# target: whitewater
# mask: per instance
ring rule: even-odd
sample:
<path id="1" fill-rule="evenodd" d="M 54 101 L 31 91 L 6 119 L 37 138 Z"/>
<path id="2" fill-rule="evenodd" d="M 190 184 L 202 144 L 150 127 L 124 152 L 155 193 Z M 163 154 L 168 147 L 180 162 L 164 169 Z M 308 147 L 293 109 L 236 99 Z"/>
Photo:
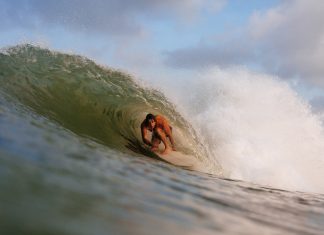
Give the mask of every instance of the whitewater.
<path id="1" fill-rule="evenodd" d="M 178 89 L 170 95 L 178 107 L 182 107 L 182 112 L 199 133 L 200 138 L 210 151 L 210 161 L 217 161 L 222 167 L 227 177 L 244 180 L 285 189 L 324 193 L 324 185 L 322 180 L 324 169 L 324 137 L 323 124 L 319 116 L 313 113 L 309 104 L 305 101 L 285 82 L 276 77 L 251 72 L 243 68 L 222 70 L 214 68 L 197 75 L 193 81 L 181 81 L 184 85 L 183 89 Z"/>
<path id="2" fill-rule="evenodd" d="M 285 82 L 273 76 L 252 72 L 244 68 L 221 69 L 217 68 L 207 69 L 199 74 L 194 79 L 180 78 L 170 86 L 166 83 L 144 85 L 129 74 L 99 65 L 85 57 L 58 52 L 32 45 L 21 45 L 4 49 L 0 53 L 0 177 L 0 234 L 176 234 L 321 234 L 324 229 L 324 185 L 322 181 L 324 173 L 324 133 L 322 119 L 311 111 L 311 107 Z M 185 155 L 194 156 L 204 167 L 203 172 L 191 171 L 163 162 L 142 143 L 139 125 L 149 112 L 165 116 L 173 127 L 177 150 Z"/>

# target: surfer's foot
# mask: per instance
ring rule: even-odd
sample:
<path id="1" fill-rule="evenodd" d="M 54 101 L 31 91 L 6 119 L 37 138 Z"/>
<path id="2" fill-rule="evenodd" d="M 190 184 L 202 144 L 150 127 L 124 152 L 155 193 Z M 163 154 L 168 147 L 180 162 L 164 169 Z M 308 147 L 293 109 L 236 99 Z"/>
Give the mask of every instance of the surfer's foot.
<path id="1" fill-rule="evenodd" d="M 168 147 L 169 148 L 167 148 L 160 154 L 165 155 L 166 155 L 170 153 L 172 150 L 172 149 Z"/>
<path id="2" fill-rule="evenodd" d="M 159 149 L 156 147 L 152 147 L 151 150 L 153 152 L 155 152 Z"/>

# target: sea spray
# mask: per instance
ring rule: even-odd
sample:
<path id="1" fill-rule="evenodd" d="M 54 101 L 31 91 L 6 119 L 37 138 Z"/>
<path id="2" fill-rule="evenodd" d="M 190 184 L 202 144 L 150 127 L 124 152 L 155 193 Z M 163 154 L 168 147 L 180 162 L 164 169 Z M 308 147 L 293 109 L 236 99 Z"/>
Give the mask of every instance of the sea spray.
<path id="1" fill-rule="evenodd" d="M 318 116 L 312 113 L 310 107 L 290 88 L 288 84 L 275 77 L 250 72 L 246 69 L 229 69 L 223 70 L 216 68 L 204 72 L 192 80 L 187 80 L 184 84 L 185 88 L 172 93 L 173 99 L 181 108 L 184 115 L 196 129 L 211 153 L 210 161 L 219 161 L 227 177 L 248 181 L 270 186 L 293 190 L 324 192 L 323 178 L 324 174 L 324 138 L 323 127 Z"/>

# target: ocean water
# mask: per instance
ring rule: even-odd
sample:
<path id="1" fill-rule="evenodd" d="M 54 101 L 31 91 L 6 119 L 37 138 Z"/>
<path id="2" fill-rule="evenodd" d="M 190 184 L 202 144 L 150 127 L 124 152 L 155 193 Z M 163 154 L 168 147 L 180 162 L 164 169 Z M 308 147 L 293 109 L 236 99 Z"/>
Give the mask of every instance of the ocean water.
<path id="1" fill-rule="evenodd" d="M 216 234 L 324 234 L 323 155 L 323 131 L 321 122 L 289 87 L 274 79 L 244 72 L 231 72 L 213 71 L 198 81 L 186 85 L 187 99 L 164 94 L 160 91 L 139 85 L 130 75 L 100 66 L 83 57 L 55 52 L 30 45 L 22 45 L 2 50 L 0 57 L 0 234 Z M 205 167 L 206 173 L 183 169 L 161 161 L 142 144 L 139 126 L 147 112 L 159 113 L 167 117 L 174 128 L 178 151 L 196 157 Z M 234 76 L 240 76 L 241 80 L 233 80 Z"/>

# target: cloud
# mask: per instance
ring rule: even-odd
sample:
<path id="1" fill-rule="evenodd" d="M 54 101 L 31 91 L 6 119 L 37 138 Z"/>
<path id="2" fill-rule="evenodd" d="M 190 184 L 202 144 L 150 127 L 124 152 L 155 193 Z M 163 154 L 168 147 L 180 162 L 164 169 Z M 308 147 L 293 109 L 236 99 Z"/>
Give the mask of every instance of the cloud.
<path id="1" fill-rule="evenodd" d="M 197 14 L 203 9 L 211 6 L 212 9 L 219 9 L 225 4 L 225 0 L 212 1 L 194 0 L 186 0 L 180 1 L 166 0 L 162 1 L 156 0 L 139 0 L 135 1 L 131 0 L 70 0 L 42 1 L 44 0 L 5 0 L 0 3 L 0 29 L 8 29 L 16 27 L 27 28 L 32 28 L 60 26 L 65 27 L 71 30 L 85 31 L 86 32 L 90 31 L 113 36 L 124 35 L 138 35 L 142 33 L 146 30 L 141 22 L 141 18 L 147 18 L 151 20 L 165 18 L 190 18 Z"/>
<path id="2" fill-rule="evenodd" d="M 312 84 L 324 87 L 324 68 L 323 64 L 324 58 L 324 1 L 310 0 L 284 0 L 277 6 L 262 12 L 256 12 L 251 16 L 247 25 L 237 34 L 225 41 L 214 40 L 204 44 L 200 43 L 192 47 L 184 48 L 166 53 L 166 64 L 175 67 L 195 68 L 201 66 L 217 65 L 221 67 L 226 66 L 250 64 L 255 64 L 262 67 L 267 72 L 277 74 L 284 78 L 299 78 Z"/>
<path id="3" fill-rule="evenodd" d="M 323 110 L 324 112 L 324 96 L 317 96 L 313 98 L 310 102 L 311 106 L 312 106 L 314 112 L 318 113 L 322 112 L 324 115 Z"/>
<path id="4" fill-rule="evenodd" d="M 322 79 L 324 74 L 324 67 L 322 63 L 324 60 L 324 26 L 322 23 L 324 20 L 323 10 L 324 11 L 324 1 L 308 0 L 309 1 L 298 0 L 295 1 L 287 1 L 280 7 L 269 11 L 264 15 L 256 14 L 252 17 L 250 25 L 250 32 L 251 39 L 257 43 L 260 50 L 266 59 L 263 62 L 265 66 L 271 66 L 275 68 L 275 71 L 287 77 L 293 77 L 297 76 L 305 78 L 319 85 L 324 86 Z"/>
<path id="5" fill-rule="evenodd" d="M 231 48 L 226 45 L 222 44 L 217 46 L 205 45 L 198 45 L 194 47 L 190 48 L 184 48 L 169 52 L 165 52 L 167 59 L 165 62 L 168 66 L 176 68 L 188 68 L 193 69 L 207 67 L 212 67 L 216 65 L 220 67 L 225 67 L 242 64 L 249 60 L 250 60 L 250 52 L 245 48 L 234 44 Z"/>

